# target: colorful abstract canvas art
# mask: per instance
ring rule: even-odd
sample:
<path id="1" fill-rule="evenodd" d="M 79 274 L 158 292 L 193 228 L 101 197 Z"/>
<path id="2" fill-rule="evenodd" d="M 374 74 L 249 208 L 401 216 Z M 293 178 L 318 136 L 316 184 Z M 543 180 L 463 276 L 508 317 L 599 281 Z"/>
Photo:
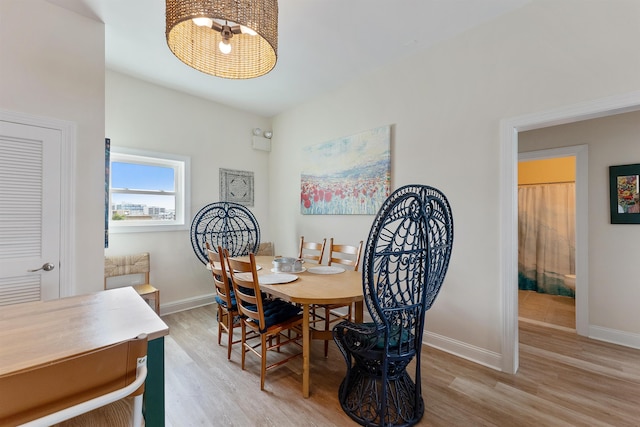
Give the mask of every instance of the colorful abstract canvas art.
<path id="1" fill-rule="evenodd" d="M 627 165 L 609 166 L 610 188 L 610 215 L 612 224 L 640 224 L 640 164 L 631 164 Z"/>
<path id="2" fill-rule="evenodd" d="M 387 125 L 349 136 L 303 148 L 303 167 L 301 175 L 300 207 L 303 214 L 320 215 L 339 215 L 352 214 L 375 215 L 390 193 L 390 142 L 391 126 Z"/>

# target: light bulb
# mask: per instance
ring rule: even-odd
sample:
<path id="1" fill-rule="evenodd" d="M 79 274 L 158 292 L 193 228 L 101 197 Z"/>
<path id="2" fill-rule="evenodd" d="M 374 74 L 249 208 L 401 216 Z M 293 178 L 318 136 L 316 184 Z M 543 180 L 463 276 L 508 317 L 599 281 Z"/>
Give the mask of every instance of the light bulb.
<path id="1" fill-rule="evenodd" d="M 240 29 L 242 34 L 245 34 L 253 36 L 257 35 L 257 33 L 253 30 L 250 28 L 243 25 L 240 25 Z"/>
<path id="2" fill-rule="evenodd" d="M 200 26 L 205 26 L 211 28 L 213 24 L 213 20 L 207 17 L 200 17 L 196 18 L 191 19 L 195 25 Z"/>
<path id="3" fill-rule="evenodd" d="M 229 54 L 231 51 L 231 45 L 227 42 L 224 40 L 223 40 L 219 42 L 219 50 L 224 54 Z"/>

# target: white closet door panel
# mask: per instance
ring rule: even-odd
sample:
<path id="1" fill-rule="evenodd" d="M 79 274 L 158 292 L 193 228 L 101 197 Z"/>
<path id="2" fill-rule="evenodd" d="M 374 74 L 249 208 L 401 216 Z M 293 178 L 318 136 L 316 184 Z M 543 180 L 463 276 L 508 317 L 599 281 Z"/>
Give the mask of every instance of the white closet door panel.
<path id="1" fill-rule="evenodd" d="M 61 136 L 59 131 L 46 128 L 0 121 L 0 305 L 29 301 L 50 299 L 59 297 L 60 196 L 60 170 Z M 28 272 L 39 268 L 48 262 L 55 267 L 49 271 L 39 270 L 35 272 Z"/>

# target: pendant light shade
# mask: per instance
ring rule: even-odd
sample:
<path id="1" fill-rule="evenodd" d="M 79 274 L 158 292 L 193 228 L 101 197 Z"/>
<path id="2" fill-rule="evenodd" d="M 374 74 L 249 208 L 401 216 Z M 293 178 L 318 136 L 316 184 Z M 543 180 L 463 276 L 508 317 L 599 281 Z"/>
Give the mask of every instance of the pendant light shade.
<path id="1" fill-rule="evenodd" d="M 189 66 L 207 74 L 230 79 L 247 79 L 261 76 L 272 70 L 277 60 L 277 30 L 278 9 L 277 0 L 166 0 L 166 34 L 167 44 L 176 57 Z"/>

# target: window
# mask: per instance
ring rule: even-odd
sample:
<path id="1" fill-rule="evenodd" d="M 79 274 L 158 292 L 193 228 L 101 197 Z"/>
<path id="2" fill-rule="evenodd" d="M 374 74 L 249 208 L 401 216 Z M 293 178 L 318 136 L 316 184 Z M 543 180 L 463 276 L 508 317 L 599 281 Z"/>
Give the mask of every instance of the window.
<path id="1" fill-rule="evenodd" d="M 189 157 L 121 148 L 112 146 L 110 159 L 109 212 L 109 229 L 114 232 L 166 231 L 189 228 L 185 220 L 190 216 L 187 211 L 188 197 Z"/>

